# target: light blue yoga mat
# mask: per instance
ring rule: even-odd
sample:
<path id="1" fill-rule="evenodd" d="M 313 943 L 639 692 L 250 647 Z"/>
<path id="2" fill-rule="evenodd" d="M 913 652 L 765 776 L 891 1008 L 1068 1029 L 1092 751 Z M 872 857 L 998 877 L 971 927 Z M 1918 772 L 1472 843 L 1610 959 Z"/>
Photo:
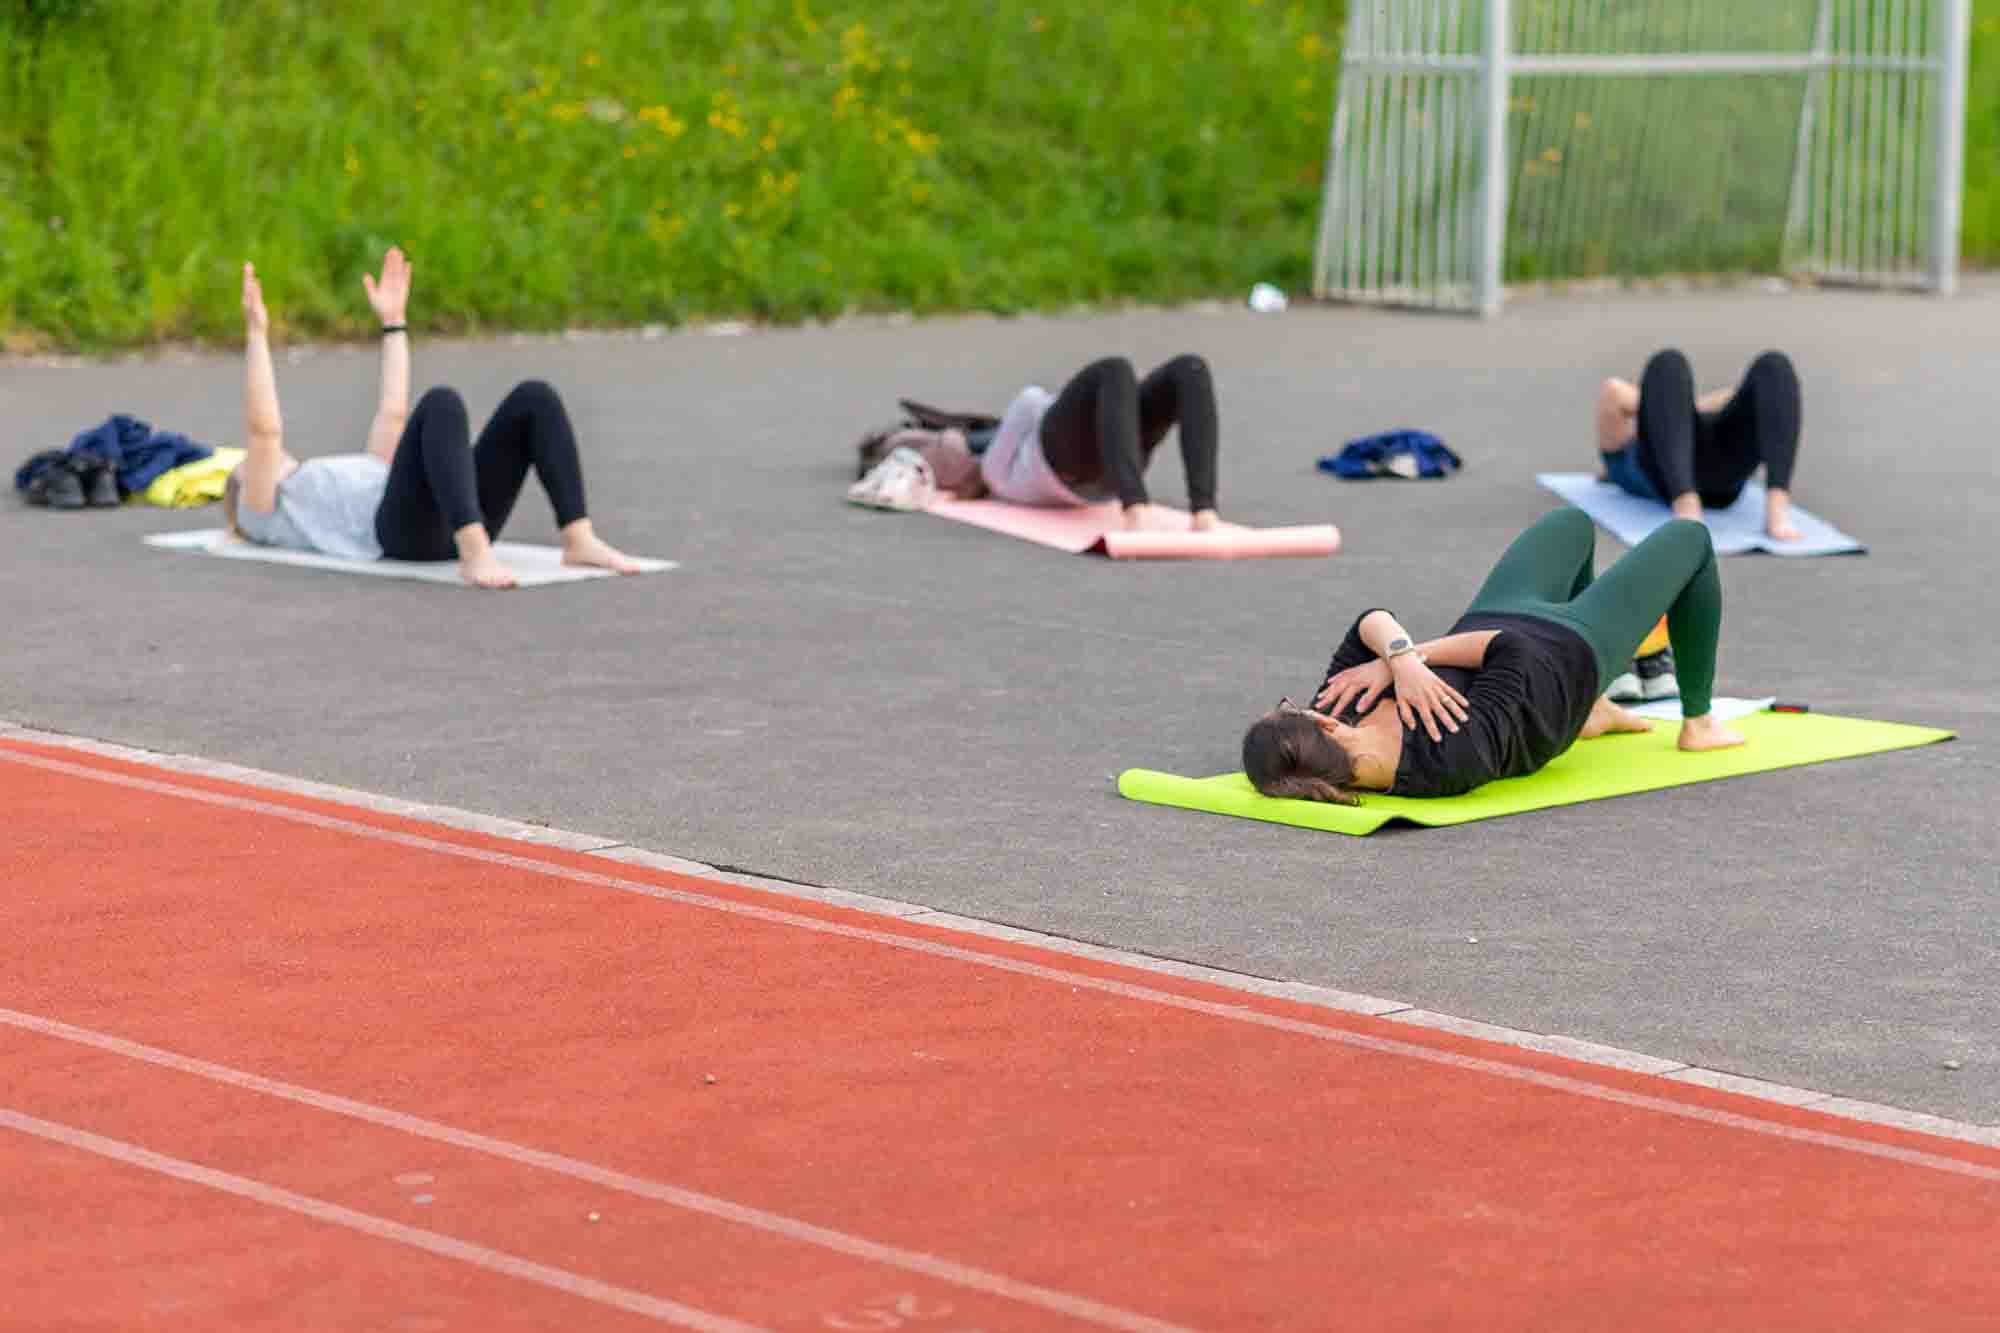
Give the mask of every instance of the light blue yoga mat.
<path id="1" fill-rule="evenodd" d="M 1717 553 L 1726 555 L 1757 551 L 1790 556 L 1806 556 L 1863 553 L 1867 547 L 1823 520 L 1794 504 L 1790 516 L 1804 535 L 1796 542 L 1778 542 L 1764 533 L 1765 489 L 1759 481 L 1747 483 L 1737 501 L 1726 509 L 1705 511 L 1704 518 Z M 1537 482 L 1589 514 L 1592 519 L 1627 545 L 1635 545 L 1673 516 L 1667 504 L 1638 498 L 1588 473 L 1537 473 Z"/>

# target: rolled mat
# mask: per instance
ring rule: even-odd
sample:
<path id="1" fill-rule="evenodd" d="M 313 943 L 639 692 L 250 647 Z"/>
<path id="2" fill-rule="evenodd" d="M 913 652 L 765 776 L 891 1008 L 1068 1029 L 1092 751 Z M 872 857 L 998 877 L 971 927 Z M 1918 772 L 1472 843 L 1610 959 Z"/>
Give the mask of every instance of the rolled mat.
<path id="1" fill-rule="evenodd" d="M 1339 550 L 1340 531 L 1330 523 L 1260 529 L 1224 522 L 1208 532 L 1193 532 L 1187 512 L 1167 506 L 1151 505 L 1145 529 L 1126 531 L 1121 508 L 1114 500 L 1077 508 L 1036 507 L 989 499 L 972 501 L 943 499 L 936 502 L 925 512 L 1075 554 L 1100 553 L 1115 559 L 1229 559 L 1326 556 Z"/>
<path id="2" fill-rule="evenodd" d="M 1745 746 L 1694 754 L 1680 752 L 1674 744 L 1679 728 L 1665 723 L 1646 733 L 1612 735 L 1579 742 L 1536 774 L 1493 782 L 1459 797 L 1425 799 L 1362 794 L 1360 806 L 1341 806 L 1305 800 L 1268 798 L 1257 793 L 1241 772 L 1196 779 L 1144 769 L 1127 769 L 1118 780 L 1119 793 L 1131 800 L 1361 836 L 1395 820 L 1428 826 L 1445 826 L 1594 800 L 1929 744 L 1953 737 L 1948 730 L 1819 714 L 1759 713 L 1731 723 L 1748 738 Z"/>

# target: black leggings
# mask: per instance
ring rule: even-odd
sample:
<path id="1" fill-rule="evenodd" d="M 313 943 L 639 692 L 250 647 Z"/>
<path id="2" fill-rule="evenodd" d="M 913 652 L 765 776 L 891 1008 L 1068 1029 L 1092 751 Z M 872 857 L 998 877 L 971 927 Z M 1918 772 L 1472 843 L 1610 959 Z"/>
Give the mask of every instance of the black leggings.
<path id="1" fill-rule="evenodd" d="M 1191 354 L 1175 357 L 1137 382 L 1132 364 L 1123 357 L 1104 358 L 1086 367 L 1070 380 L 1041 418 L 1040 435 L 1045 460 L 1065 483 L 1074 486 L 1098 482 L 1108 471 L 1118 499 L 1127 507 L 1148 502 L 1142 472 L 1169 428 L 1178 425 L 1191 510 L 1214 509 L 1217 485 L 1218 414 L 1211 376 L 1205 360 Z"/>
<path id="2" fill-rule="evenodd" d="M 524 381 L 509 394 L 469 448 L 469 418 L 462 397 L 449 387 L 432 388 L 423 395 L 405 425 L 376 516 L 376 535 L 386 557 L 416 561 L 446 560 L 457 556 L 453 533 L 471 523 L 482 523 L 490 537 L 497 537 L 512 511 L 531 465 L 552 503 L 559 527 L 587 516 L 582 473 L 571 424 L 556 391 L 543 381 Z"/>
<path id="3" fill-rule="evenodd" d="M 1760 464 L 1766 468 L 1766 485 L 1778 489 L 1790 489 L 1802 421 L 1801 391 L 1795 371 L 1786 355 L 1772 350 L 1757 357 L 1729 402 L 1719 413 L 1697 411 L 1692 370 L 1685 355 L 1670 348 L 1653 356 L 1642 373 L 1637 429 L 1637 462 L 1667 501 L 1693 490 L 1707 508 L 1723 508 L 1733 503 Z"/>

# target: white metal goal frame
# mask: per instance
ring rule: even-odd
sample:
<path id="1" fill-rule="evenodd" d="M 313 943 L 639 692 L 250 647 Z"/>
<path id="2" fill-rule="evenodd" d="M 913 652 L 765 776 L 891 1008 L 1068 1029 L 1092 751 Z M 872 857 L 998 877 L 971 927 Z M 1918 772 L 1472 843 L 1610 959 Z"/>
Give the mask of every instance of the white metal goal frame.
<path id="1" fill-rule="evenodd" d="M 1653 246 L 1643 262 L 1698 267 L 1715 245 L 1739 244 L 1739 256 L 1717 262 L 1865 284 L 1953 291 L 1958 261 L 1970 0 L 1350 0 L 1315 254 L 1313 290 L 1321 298 L 1496 313 L 1510 264 L 1549 276 L 1615 276 L 1636 242 Z"/>

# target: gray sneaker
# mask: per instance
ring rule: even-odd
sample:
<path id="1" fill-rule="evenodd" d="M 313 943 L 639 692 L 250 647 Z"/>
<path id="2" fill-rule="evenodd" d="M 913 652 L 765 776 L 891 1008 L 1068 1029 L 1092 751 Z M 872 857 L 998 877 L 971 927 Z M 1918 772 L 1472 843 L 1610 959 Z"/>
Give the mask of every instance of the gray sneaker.
<path id="1" fill-rule="evenodd" d="M 1648 702 L 1679 697 L 1680 693 L 1672 650 L 1668 649 L 1635 660 L 1634 668 L 1644 700 Z"/>

